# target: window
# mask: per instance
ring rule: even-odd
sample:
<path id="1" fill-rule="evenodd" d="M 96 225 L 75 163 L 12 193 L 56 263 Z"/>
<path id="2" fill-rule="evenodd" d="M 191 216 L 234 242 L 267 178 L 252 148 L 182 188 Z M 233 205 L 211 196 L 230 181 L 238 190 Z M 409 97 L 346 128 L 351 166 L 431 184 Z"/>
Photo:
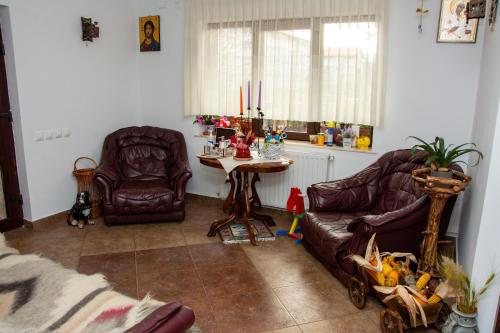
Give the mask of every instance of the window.
<path id="1" fill-rule="evenodd" d="M 382 47 L 384 0 L 329 0 L 265 1 L 249 0 L 240 6 L 238 1 L 222 0 L 188 0 L 188 15 L 186 26 L 188 32 L 185 99 L 186 115 L 213 114 L 237 116 L 239 112 L 239 90 L 242 85 L 245 91 L 244 104 L 246 110 L 247 104 L 246 82 L 252 82 L 251 115 L 256 116 L 258 82 L 262 81 L 262 108 L 266 119 L 303 122 L 296 133 L 305 133 L 314 127 L 306 124 L 329 120 L 345 123 L 375 125 L 379 123 L 382 98 Z"/>

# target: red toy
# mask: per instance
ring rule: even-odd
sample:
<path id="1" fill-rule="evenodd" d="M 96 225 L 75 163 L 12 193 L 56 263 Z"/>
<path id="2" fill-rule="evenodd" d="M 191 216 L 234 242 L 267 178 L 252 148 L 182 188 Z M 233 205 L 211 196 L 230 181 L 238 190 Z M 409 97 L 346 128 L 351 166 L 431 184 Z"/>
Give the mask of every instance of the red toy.
<path id="1" fill-rule="evenodd" d="M 299 222 L 304 216 L 305 212 L 303 196 L 299 188 L 293 187 L 295 188 L 291 188 L 290 195 L 287 201 L 287 211 L 294 213 L 294 219 L 291 227 L 289 231 L 281 230 L 277 231 L 277 235 L 287 235 L 295 239 L 297 244 L 300 244 L 302 239 L 302 234 L 298 232 L 297 228 Z"/>

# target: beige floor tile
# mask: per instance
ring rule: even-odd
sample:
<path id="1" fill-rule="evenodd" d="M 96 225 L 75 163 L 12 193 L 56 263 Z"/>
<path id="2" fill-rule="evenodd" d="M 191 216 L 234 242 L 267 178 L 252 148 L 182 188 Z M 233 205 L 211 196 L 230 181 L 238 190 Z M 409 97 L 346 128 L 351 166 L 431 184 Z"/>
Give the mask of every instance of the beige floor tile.
<path id="1" fill-rule="evenodd" d="M 222 242 L 219 236 L 217 235 L 214 237 L 209 237 L 206 235 L 209 230 L 209 225 L 196 225 L 194 226 L 183 226 L 182 231 L 187 245 L 207 244 L 210 243 L 220 243 Z"/>
<path id="2" fill-rule="evenodd" d="M 298 327 L 300 326 L 291 326 L 293 327 L 288 327 L 286 328 L 269 331 L 261 332 L 264 333 L 302 333 L 302 330 Z"/>
<path id="3" fill-rule="evenodd" d="M 180 246 L 185 246 L 186 242 L 183 234 L 180 227 L 165 227 L 162 225 L 160 226 L 152 226 L 147 228 L 137 229 L 134 230 L 134 234 L 135 246 L 136 250 L 141 250 L 161 248 L 175 247 Z"/>
<path id="4" fill-rule="evenodd" d="M 107 253 L 114 253 L 134 251 L 135 249 L 133 232 L 117 229 L 110 228 L 104 230 L 101 232 L 97 232 L 87 233 L 84 240 L 82 252 L 82 255 L 91 255 Z"/>
<path id="5" fill-rule="evenodd" d="M 379 327 L 374 323 L 368 319 L 366 314 L 362 313 L 340 317 L 338 318 L 320 321 L 302 325 L 300 327 L 304 333 L 354 333 L 352 332 L 361 333 L 377 333 L 381 332 Z"/>
<path id="6" fill-rule="evenodd" d="M 254 260 L 254 264 L 264 277 L 264 278 L 273 288 L 289 286 L 289 285 L 322 281 L 328 278 L 314 263 L 313 259 L 305 256 L 286 257 L 283 256 L 279 257 L 274 257 L 270 259 Z"/>
<path id="7" fill-rule="evenodd" d="M 326 319 L 337 318 L 347 315 L 359 312 L 359 310 L 352 305 L 350 301 L 336 290 L 333 284 L 322 281 L 321 282 L 311 283 L 273 289 L 276 294 L 298 324 L 302 324 Z"/>

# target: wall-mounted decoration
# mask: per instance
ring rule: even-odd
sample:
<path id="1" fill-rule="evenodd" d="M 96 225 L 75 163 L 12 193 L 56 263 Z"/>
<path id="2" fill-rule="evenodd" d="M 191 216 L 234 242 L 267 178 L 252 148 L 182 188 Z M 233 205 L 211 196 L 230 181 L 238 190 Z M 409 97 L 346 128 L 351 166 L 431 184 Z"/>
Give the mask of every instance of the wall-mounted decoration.
<path id="1" fill-rule="evenodd" d="M 82 40 L 86 42 L 93 42 L 94 37 L 95 38 L 99 38 L 99 30 L 98 23 L 96 22 L 92 22 L 92 18 L 87 18 L 81 17 L 82 27 Z"/>
<path id="2" fill-rule="evenodd" d="M 160 51 L 160 16 L 147 16 L 145 17 L 140 17 L 139 22 L 139 30 L 140 50 L 141 52 L 156 51 Z"/>
<path id="3" fill-rule="evenodd" d="M 438 32 L 437 42 L 448 43 L 475 43 L 476 41 L 478 26 L 478 19 L 471 19 L 467 21 L 466 11 L 469 0 L 442 0 L 441 5 L 440 18 Z"/>
<path id="4" fill-rule="evenodd" d="M 421 34 L 423 31 L 423 15 L 428 13 L 429 11 L 429 10 L 424 8 L 424 0 L 421 0 L 421 4 L 419 8 L 416 9 L 416 12 L 419 16 L 419 21 L 418 30 Z"/>
<path id="5" fill-rule="evenodd" d="M 470 0 L 467 4 L 466 12 L 467 22 L 467 24 L 470 19 L 474 19 L 485 18 L 486 14 L 486 10 L 487 0 Z"/>
<path id="6" fill-rule="evenodd" d="M 491 0 L 490 10 L 489 17 L 488 22 L 489 20 L 489 27 L 490 31 L 494 32 L 494 27 L 496 20 L 497 11 L 498 5 L 498 0 Z"/>

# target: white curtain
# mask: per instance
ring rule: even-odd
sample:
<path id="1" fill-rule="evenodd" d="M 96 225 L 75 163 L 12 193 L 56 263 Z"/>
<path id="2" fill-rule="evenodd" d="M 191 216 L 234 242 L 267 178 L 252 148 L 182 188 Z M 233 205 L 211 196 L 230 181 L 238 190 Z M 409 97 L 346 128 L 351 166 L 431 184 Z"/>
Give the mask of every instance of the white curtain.
<path id="1" fill-rule="evenodd" d="M 187 0 L 185 27 L 185 115 L 190 116 L 202 114 L 238 115 L 240 107 L 239 88 L 243 86 L 245 115 L 247 106 L 247 81 L 251 82 L 251 100 L 252 116 L 256 116 L 258 84 L 262 80 L 262 108 L 266 118 L 280 120 L 311 121 L 333 120 L 340 122 L 379 125 L 382 117 L 384 79 L 383 54 L 385 0 Z"/>

